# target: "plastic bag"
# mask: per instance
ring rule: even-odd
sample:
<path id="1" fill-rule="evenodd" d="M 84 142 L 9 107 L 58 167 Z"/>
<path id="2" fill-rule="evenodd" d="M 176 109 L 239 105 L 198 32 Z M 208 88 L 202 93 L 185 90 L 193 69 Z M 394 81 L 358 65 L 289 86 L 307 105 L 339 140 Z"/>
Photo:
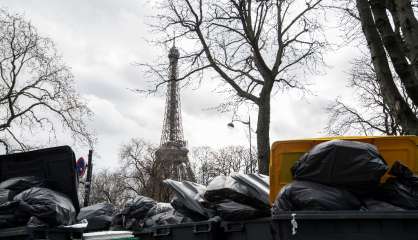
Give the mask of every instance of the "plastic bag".
<path id="1" fill-rule="evenodd" d="M 386 180 L 380 187 L 378 195 L 379 200 L 385 201 L 394 205 L 398 206 L 402 208 L 413 210 L 418 210 L 418 177 L 414 175 L 412 171 L 407 167 L 403 165 L 399 162 L 395 162 L 392 167 L 389 173 L 395 176 Z"/>
<path id="2" fill-rule="evenodd" d="M 397 179 L 398 180 L 404 184 L 411 187 L 418 188 L 418 176 L 414 175 L 412 171 L 409 168 L 398 161 L 396 161 L 392 166 L 389 172 L 389 174 L 390 174 L 396 177 Z"/>
<path id="3" fill-rule="evenodd" d="M 273 210 L 273 215 L 277 215 L 281 211 L 324 211 L 347 210 L 360 210 L 362 203 L 352 194 L 345 190 L 312 182 L 300 181 L 294 181 L 283 187 L 277 197 L 273 205 L 272 212 Z"/>
<path id="4" fill-rule="evenodd" d="M 157 205 L 157 202 L 151 198 L 143 196 L 139 196 L 135 198 L 128 201 L 125 206 L 123 210 L 119 213 L 113 216 L 111 223 L 112 228 L 122 227 L 126 229 L 129 229 L 142 227 L 144 220 L 151 209 Z"/>
<path id="5" fill-rule="evenodd" d="M 82 221 L 80 220 L 85 219 L 89 220 L 90 218 L 104 215 L 108 216 L 112 216 L 114 212 L 114 208 L 112 204 L 103 202 L 101 203 L 99 203 L 85 207 L 81 208 L 79 213 L 77 216 L 77 221 Z"/>
<path id="6" fill-rule="evenodd" d="M 357 194 L 364 195 L 370 194 L 377 189 L 381 178 L 388 169 L 387 164 L 380 155 L 376 147 L 371 144 L 353 141 L 335 140 L 331 140 L 317 145 L 299 159 L 292 168 L 292 172 L 294 179 L 299 180 L 312 181 L 332 186 L 345 188 Z"/>
<path id="7" fill-rule="evenodd" d="M 418 189 L 412 187 L 402 183 L 399 179 L 395 178 L 389 178 L 385 183 L 381 185 L 378 195 L 378 199 L 382 200 L 397 206 L 407 209 L 414 210 L 418 210 Z"/>
<path id="8" fill-rule="evenodd" d="M 80 220 L 86 219 L 88 223 L 86 230 L 86 231 L 101 230 L 105 230 L 109 229 L 110 226 L 112 221 L 112 216 L 114 212 L 114 208 L 112 204 L 102 202 L 104 203 L 100 203 L 82 208 L 81 208 L 79 213 L 77 217 L 77 221 L 82 221 Z"/>
<path id="9" fill-rule="evenodd" d="M 398 207 L 386 202 L 377 200 L 375 199 L 364 199 L 363 202 L 365 206 L 360 210 L 367 211 L 405 211 L 405 209 Z"/>
<path id="10" fill-rule="evenodd" d="M 264 197 L 261 196 L 258 191 L 255 190 L 246 184 L 241 181 L 234 178 L 230 176 L 217 176 L 208 184 L 206 192 L 204 196 L 207 200 L 213 203 L 220 203 L 226 200 L 231 200 L 238 203 L 251 206 L 258 209 L 269 209 L 270 207 L 265 201 Z"/>
<path id="11" fill-rule="evenodd" d="M 180 198 L 176 197 L 173 197 L 173 198 L 170 203 L 171 203 L 171 206 L 178 212 L 185 216 L 186 216 L 194 221 L 203 221 L 208 219 L 208 217 L 207 216 L 203 216 L 199 214 L 194 211 L 190 210 L 187 206 L 184 205 L 185 201 Z M 208 215 L 215 216 L 215 212 L 213 209 L 205 208 Z"/>
<path id="12" fill-rule="evenodd" d="M 18 215 L 18 210 L 20 206 L 20 201 L 10 201 L 0 205 L 0 228 L 4 228 L 11 227 L 21 226 L 26 224 L 29 218 L 27 217 L 25 218 Z"/>
<path id="13" fill-rule="evenodd" d="M 254 208 L 250 206 L 235 202 L 231 200 L 226 200 L 223 202 L 218 203 L 214 206 L 216 206 L 216 210 L 219 215 L 223 220 L 232 221 L 248 220 L 253 219 L 270 216 L 270 211 L 268 210 L 262 210 Z"/>
<path id="14" fill-rule="evenodd" d="M 173 209 L 172 205 L 169 203 L 161 202 L 159 202 L 147 212 L 146 217 L 150 217 L 158 214 L 170 211 L 174 210 Z"/>
<path id="15" fill-rule="evenodd" d="M 65 225 L 74 224 L 76 216 L 76 212 L 71 200 L 62 194 L 46 188 L 33 187 L 22 192 L 14 197 L 14 200 L 20 201 L 20 205 L 17 210 L 19 215 L 29 217 L 33 216 L 50 225 L 51 226 Z"/>
<path id="16" fill-rule="evenodd" d="M 23 191 L 33 187 L 46 187 L 47 183 L 46 185 L 46 181 L 38 177 L 32 176 L 24 176 L 22 177 L 18 177 L 10 178 L 0 183 L 0 189 L 6 189 L 10 190 L 10 197 L 12 198 L 16 195 Z"/>
<path id="17" fill-rule="evenodd" d="M 146 219 L 145 220 L 143 227 L 147 228 L 148 227 L 152 227 L 156 226 L 174 224 L 178 224 L 187 222 L 191 222 L 192 220 L 174 210 L 170 210 L 170 211 L 157 214 L 153 216 Z"/>
<path id="18" fill-rule="evenodd" d="M 176 209 L 184 213 L 188 216 L 195 219 L 203 220 L 208 219 L 213 216 L 210 211 L 206 208 L 204 206 L 206 200 L 203 197 L 206 190 L 205 186 L 195 183 L 187 181 L 180 182 L 169 179 L 165 179 L 164 183 L 169 185 L 173 189 L 176 194 L 177 198 L 181 203 L 181 206 L 178 204 L 171 205 Z"/>
<path id="19" fill-rule="evenodd" d="M 13 200 L 14 194 L 11 190 L 5 189 L 0 189 L 0 204 L 6 203 L 7 202 Z"/>
<path id="20" fill-rule="evenodd" d="M 126 216 L 128 218 L 132 218 L 141 219 L 145 218 L 145 217 L 150 209 L 154 207 L 157 203 L 156 201 L 151 198 L 143 196 L 139 196 L 134 199 L 129 201 L 128 201 L 125 207 L 122 212 L 122 215 Z"/>
<path id="21" fill-rule="evenodd" d="M 269 183 L 268 176 L 263 175 L 259 174 L 248 174 L 236 173 L 231 175 L 231 177 L 235 179 L 241 183 L 247 185 L 250 189 L 250 191 L 253 191 L 252 195 L 254 195 L 267 206 L 271 205 L 270 204 L 269 197 Z"/>

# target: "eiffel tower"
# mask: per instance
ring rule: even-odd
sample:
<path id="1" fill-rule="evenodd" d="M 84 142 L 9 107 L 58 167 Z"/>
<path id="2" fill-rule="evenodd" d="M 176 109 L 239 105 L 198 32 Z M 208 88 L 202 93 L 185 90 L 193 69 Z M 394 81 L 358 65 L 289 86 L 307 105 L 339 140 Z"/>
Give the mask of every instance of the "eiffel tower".
<path id="1" fill-rule="evenodd" d="M 169 62 L 169 78 L 167 87 L 165 112 L 160 145 L 155 154 L 156 158 L 156 178 L 154 183 L 157 183 L 154 188 L 155 193 L 153 197 L 157 200 L 166 202 L 170 200 L 170 193 L 167 187 L 163 186 L 162 181 L 168 178 L 179 181 L 186 180 L 191 181 L 195 180 L 194 174 L 190 166 L 188 155 L 187 143 L 184 139 L 181 115 L 181 109 L 179 89 L 177 78 L 178 76 L 178 60 L 180 56 L 178 49 L 173 45 L 168 54 Z"/>

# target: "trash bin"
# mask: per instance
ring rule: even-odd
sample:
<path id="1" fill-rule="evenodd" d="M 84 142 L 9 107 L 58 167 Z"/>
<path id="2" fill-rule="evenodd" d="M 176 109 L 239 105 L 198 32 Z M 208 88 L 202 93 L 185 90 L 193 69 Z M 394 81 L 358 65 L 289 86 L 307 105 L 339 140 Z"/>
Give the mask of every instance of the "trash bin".
<path id="1" fill-rule="evenodd" d="M 264 218 L 252 220 L 245 221 L 223 222 L 222 221 L 221 226 L 223 233 L 223 239 L 226 240 L 273 240 L 272 224 L 272 220 L 269 216 L 268 218 Z"/>
<path id="2" fill-rule="evenodd" d="M 414 173 L 418 173 L 418 136 L 377 136 L 373 137 L 344 137 L 318 138 L 295 140 L 276 141 L 271 146 L 269 171 L 270 181 L 270 202 L 273 203 L 281 188 L 292 181 L 293 179 L 290 169 L 299 158 L 306 152 L 316 145 L 323 142 L 335 139 L 358 141 L 372 144 L 376 146 L 382 156 L 390 167 L 391 167 L 394 162 L 399 161 L 411 169 Z M 386 180 L 388 176 L 386 174 L 382 179 L 382 183 Z"/>
<path id="3" fill-rule="evenodd" d="M 416 240 L 418 235 L 418 211 L 398 212 L 372 212 L 350 211 L 320 211 L 318 212 L 283 212 L 273 217 L 272 226 L 275 240 L 374 240 L 391 240 L 395 239 L 410 240 Z"/>
<path id="4" fill-rule="evenodd" d="M 31 176 L 37 177 L 46 181 L 50 189 L 65 194 L 72 202 L 78 214 L 80 208 L 77 189 L 78 187 L 77 177 L 75 169 L 75 154 L 69 146 L 59 146 L 61 147 L 56 147 L 5 155 L 0 155 L 0 182 L 14 177 Z"/>
<path id="5" fill-rule="evenodd" d="M 0 230 L 0 240 L 82 240 L 83 230 L 81 229 L 74 229 L 52 228 L 37 228 L 19 227 L 14 228 L 8 228 Z"/>
<path id="6" fill-rule="evenodd" d="M 37 150 L 0 156 L 0 182 L 10 178 L 26 176 L 35 176 L 45 181 L 50 189 L 61 193 L 70 199 L 77 213 L 79 212 L 79 204 L 77 188 L 78 182 L 75 170 L 75 156 L 73 150 L 68 146 L 55 147 Z M 18 240 L 22 239 L 27 240 L 59 240 L 82 239 L 83 229 L 52 228 L 40 227 L 35 228 L 23 226 L 18 226 L 11 228 L 6 228 L 0 229 L 0 240 Z M 9 217 L 0 215 L 0 220 Z"/>
<path id="7" fill-rule="evenodd" d="M 152 227 L 141 231 L 134 232 L 135 237 L 137 237 L 142 240 L 206 240 L 217 240 L 221 239 L 221 233 L 218 221 L 210 221 L 206 221 L 169 225 Z"/>

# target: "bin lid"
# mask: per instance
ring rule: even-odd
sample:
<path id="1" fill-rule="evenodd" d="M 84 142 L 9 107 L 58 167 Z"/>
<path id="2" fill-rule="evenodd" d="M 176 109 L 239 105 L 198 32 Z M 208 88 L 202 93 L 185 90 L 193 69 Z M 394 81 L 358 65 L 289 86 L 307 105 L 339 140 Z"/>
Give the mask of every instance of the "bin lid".
<path id="1" fill-rule="evenodd" d="M 0 182 L 14 177 L 31 176 L 35 176 L 47 181 L 49 188 L 53 190 L 64 194 L 69 198 L 70 198 L 78 214 L 80 208 L 77 189 L 78 187 L 78 182 L 75 167 L 75 154 L 69 146 L 60 146 L 58 147 L 48 148 L 18 153 L 4 155 L 0 155 Z"/>

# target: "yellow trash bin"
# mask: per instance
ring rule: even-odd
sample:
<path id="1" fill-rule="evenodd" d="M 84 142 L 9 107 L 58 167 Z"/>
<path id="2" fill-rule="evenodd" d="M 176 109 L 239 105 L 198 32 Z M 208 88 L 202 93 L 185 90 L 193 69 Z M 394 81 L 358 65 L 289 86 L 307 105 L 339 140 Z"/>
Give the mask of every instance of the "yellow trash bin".
<path id="1" fill-rule="evenodd" d="M 270 182 L 270 201 L 274 202 L 275 198 L 282 187 L 292 181 L 292 175 L 290 170 L 293 165 L 304 153 L 308 151 L 314 146 L 322 142 L 337 139 L 359 141 L 369 143 L 375 145 L 383 157 L 390 167 L 397 160 L 409 167 L 414 173 L 418 173 L 418 136 L 374 136 L 372 137 L 336 137 L 318 138 L 295 140 L 277 141 L 272 144 L 270 155 L 270 164 L 269 168 Z M 388 176 L 384 176 L 381 180 L 385 180 Z"/>

